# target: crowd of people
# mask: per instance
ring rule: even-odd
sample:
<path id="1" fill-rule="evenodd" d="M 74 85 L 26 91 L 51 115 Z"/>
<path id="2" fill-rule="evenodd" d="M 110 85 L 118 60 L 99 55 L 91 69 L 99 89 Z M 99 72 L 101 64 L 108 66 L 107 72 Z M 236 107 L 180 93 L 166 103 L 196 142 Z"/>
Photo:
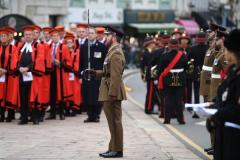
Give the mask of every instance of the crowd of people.
<path id="1" fill-rule="evenodd" d="M 216 113 L 210 116 L 207 120 L 206 126 L 211 136 L 211 147 L 204 150 L 209 154 L 214 155 L 214 160 L 220 160 L 239 159 L 240 157 L 237 149 L 240 144 L 240 93 L 239 82 L 240 74 L 239 70 L 240 62 L 240 48 L 239 44 L 240 36 L 240 30 L 235 29 L 227 33 L 226 28 L 214 23 L 211 23 L 208 31 L 201 30 L 195 37 L 188 36 L 184 31 L 176 29 L 171 33 L 165 32 L 151 36 L 147 35 L 143 45 L 145 50 L 141 58 L 141 75 L 144 82 L 146 82 L 147 88 L 145 107 L 145 113 L 150 114 L 154 113 L 154 107 L 157 106 L 159 111 L 159 117 L 164 119 L 164 124 L 170 124 L 172 118 L 176 118 L 180 125 L 185 125 L 185 121 L 183 112 L 185 103 L 199 103 L 201 96 L 204 102 L 209 102 L 209 108 L 217 109 Z M 199 118 L 198 113 L 193 113 L 193 118 Z M 192 96 L 194 92 L 194 98 Z"/>
<path id="2" fill-rule="evenodd" d="M 101 109 L 101 104 L 98 100 L 100 81 L 90 77 L 84 77 L 85 70 L 89 69 L 102 70 L 104 61 L 108 49 L 104 27 L 92 27 L 85 24 L 78 24 L 76 32 L 66 31 L 63 26 L 58 26 L 54 28 L 48 27 L 42 27 L 35 25 L 30 25 L 22 27 L 23 35 L 18 41 L 14 36 L 16 32 L 15 29 L 8 26 L 0 28 L 0 88 L 0 99 L 1 103 L 0 108 L 0 122 L 11 122 L 15 117 L 15 112 L 20 112 L 21 115 L 19 125 L 27 124 L 31 120 L 34 125 L 44 121 L 46 109 L 50 106 L 49 115 L 46 120 L 56 119 L 56 115 L 60 115 L 60 120 L 64 120 L 66 116 L 75 116 L 83 110 L 87 111 L 88 117 L 84 122 L 99 122 Z"/>
<path id="3" fill-rule="evenodd" d="M 54 28 L 48 27 L 42 28 L 36 25 L 28 25 L 23 27 L 23 36 L 19 42 L 14 39 L 15 29 L 7 26 L 0 28 L 0 99 L 1 103 L 0 108 L 1 112 L 0 117 L 0 122 L 11 122 L 15 117 L 15 112 L 20 112 L 19 125 L 25 125 L 32 121 L 34 125 L 37 125 L 45 119 L 46 108 L 50 107 L 49 114 L 46 118 L 46 120 L 56 119 L 56 115 L 59 115 L 60 120 L 64 120 L 66 116 L 74 116 L 82 111 L 87 111 L 88 118 L 83 123 L 95 123 L 100 121 L 100 115 L 102 106 L 108 121 L 111 138 L 108 151 L 98 155 L 105 158 L 114 158 L 123 156 L 123 131 L 122 122 L 121 101 L 126 99 L 125 88 L 123 84 L 122 77 L 125 64 L 125 58 L 120 44 L 123 34 L 121 31 L 111 26 L 105 27 L 93 27 L 86 24 L 78 24 L 76 32 L 66 31 L 63 26 L 58 26 Z"/>

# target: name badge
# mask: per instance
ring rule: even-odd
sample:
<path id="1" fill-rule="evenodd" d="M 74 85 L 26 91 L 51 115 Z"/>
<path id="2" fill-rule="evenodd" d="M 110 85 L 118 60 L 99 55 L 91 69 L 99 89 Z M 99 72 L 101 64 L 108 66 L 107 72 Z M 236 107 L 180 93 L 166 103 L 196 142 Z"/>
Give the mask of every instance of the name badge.
<path id="1" fill-rule="evenodd" d="M 33 80 L 33 77 L 32 72 L 27 72 L 26 76 L 24 73 L 23 76 L 23 80 L 24 82 L 28 82 Z"/>
<path id="2" fill-rule="evenodd" d="M 74 73 L 69 73 L 69 81 L 74 81 Z"/>
<path id="3" fill-rule="evenodd" d="M 6 79 L 5 76 L 6 75 L 2 75 L 0 78 L 0 82 L 4 83 Z"/>
<path id="4" fill-rule="evenodd" d="M 100 52 L 94 52 L 94 57 L 97 58 L 101 58 L 102 57 L 102 53 Z"/>

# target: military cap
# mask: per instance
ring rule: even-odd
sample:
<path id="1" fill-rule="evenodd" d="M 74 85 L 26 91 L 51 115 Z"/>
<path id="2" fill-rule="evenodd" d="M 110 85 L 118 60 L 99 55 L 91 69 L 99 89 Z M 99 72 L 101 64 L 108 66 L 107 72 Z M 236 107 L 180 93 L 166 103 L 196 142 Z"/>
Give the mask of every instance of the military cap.
<path id="1" fill-rule="evenodd" d="M 116 36 L 117 36 L 121 38 L 125 35 L 124 34 L 123 31 L 115 27 L 111 26 L 107 26 L 107 31 L 106 29 L 105 34 L 114 34 L 115 32 Z"/>
<path id="2" fill-rule="evenodd" d="M 195 39 L 197 40 L 195 41 L 202 42 L 203 42 L 207 40 L 208 38 L 206 33 L 202 30 L 197 34 L 197 35 Z"/>
<path id="3" fill-rule="evenodd" d="M 171 37 L 171 35 L 166 31 L 164 31 L 161 35 L 161 42 L 164 43 L 168 43 Z"/>
<path id="4" fill-rule="evenodd" d="M 216 37 L 219 38 L 225 37 L 229 34 L 225 31 L 222 31 L 218 30 L 217 33 Z"/>
<path id="5" fill-rule="evenodd" d="M 182 34 L 182 31 L 180 29 L 176 28 L 172 31 L 171 35 L 172 33 L 172 35 L 175 34 Z"/>
<path id="6" fill-rule="evenodd" d="M 239 46 L 240 38 L 240 30 L 238 29 L 234 29 L 236 30 L 232 30 L 226 37 L 224 41 L 224 45 L 229 51 L 239 54 L 240 52 L 240 44 Z"/>
<path id="7" fill-rule="evenodd" d="M 171 38 L 168 44 L 169 47 L 178 47 L 179 44 L 177 39 L 173 38 L 172 40 Z"/>
<path id="8" fill-rule="evenodd" d="M 185 33 L 181 34 L 181 36 L 179 37 L 179 41 L 182 39 L 186 39 L 190 41 L 191 40 L 189 36 Z"/>
<path id="9" fill-rule="evenodd" d="M 226 31 L 226 28 L 215 23 L 211 23 L 210 25 L 210 29 L 213 31 L 217 31 L 218 30 L 222 31 Z"/>
<path id="10" fill-rule="evenodd" d="M 149 35 L 150 34 L 146 34 L 146 38 L 144 40 L 143 46 L 146 47 L 150 44 L 155 43 L 156 43 L 156 41 L 154 37 Z"/>

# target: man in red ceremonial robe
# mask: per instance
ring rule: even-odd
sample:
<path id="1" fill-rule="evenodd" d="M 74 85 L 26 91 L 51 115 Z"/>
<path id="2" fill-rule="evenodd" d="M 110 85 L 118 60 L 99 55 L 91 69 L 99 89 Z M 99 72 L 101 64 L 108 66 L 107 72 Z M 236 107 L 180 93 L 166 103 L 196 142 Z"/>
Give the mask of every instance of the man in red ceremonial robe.
<path id="1" fill-rule="evenodd" d="M 37 108 L 37 103 L 39 103 L 38 98 L 39 92 L 39 88 L 38 84 L 40 83 L 41 79 L 40 77 L 44 74 L 45 70 L 44 63 L 44 59 L 43 54 L 44 56 L 44 49 L 42 44 L 36 43 L 33 42 L 33 30 L 36 29 L 32 26 L 26 26 L 22 29 L 24 29 L 24 38 L 25 42 L 23 46 L 21 47 L 20 51 L 18 68 L 19 68 L 20 75 L 19 79 L 20 83 L 20 103 L 21 120 L 19 123 L 20 125 L 27 124 L 28 122 L 28 113 L 30 109 L 32 109 L 32 114 L 33 124 L 39 124 L 39 120 L 40 114 L 38 106 Z M 29 108 L 29 102 L 34 102 L 33 108 Z"/>
<path id="2" fill-rule="evenodd" d="M 5 112 L 7 108 L 8 113 L 6 121 L 10 123 L 14 116 L 14 110 L 15 109 L 7 107 L 13 102 L 11 101 L 9 102 L 8 106 L 6 102 L 7 94 L 13 92 L 11 89 L 12 84 L 9 84 L 9 77 L 13 75 L 14 70 L 16 70 L 17 61 L 16 52 L 16 47 L 10 44 L 9 41 L 9 30 L 5 27 L 1 28 L 0 29 L 0 44 L 1 42 L 0 49 L 0 111 L 1 109 L 0 116 L 0 122 L 4 122 L 5 120 Z"/>
<path id="3" fill-rule="evenodd" d="M 50 106 L 51 104 L 50 116 L 46 119 L 56 119 L 56 104 L 60 105 L 59 106 L 59 110 L 60 120 L 64 120 L 65 118 L 64 114 L 64 110 L 66 103 L 73 94 L 72 92 L 72 88 L 70 87 L 69 74 L 71 71 L 71 58 L 69 50 L 65 44 L 61 43 L 60 42 L 60 38 L 59 31 L 58 29 L 54 29 L 49 33 L 51 34 L 53 43 L 51 45 L 51 51 L 50 49 L 52 64 L 53 62 L 52 69 L 50 87 L 51 92 L 50 95 Z"/>
<path id="4" fill-rule="evenodd" d="M 80 109 L 80 106 L 82 102 L 81 88 L 80 75 L 79 71 L 80 53 L 80 49 L 78 48 L 74 49 L 74 35 L 72 34 L 67 34 L 65 37 L 65 42 L 70 51 L 72 63 L 71 61 L 72 71 L 69 75 L 71 75 L 70 76 L 69 80 L 73 91 L 73 95 L 70 99 L 71 103 L 70 102 L 70 107 L 66 115 L 72 116 L 76 116 L 76 111 Z"/>

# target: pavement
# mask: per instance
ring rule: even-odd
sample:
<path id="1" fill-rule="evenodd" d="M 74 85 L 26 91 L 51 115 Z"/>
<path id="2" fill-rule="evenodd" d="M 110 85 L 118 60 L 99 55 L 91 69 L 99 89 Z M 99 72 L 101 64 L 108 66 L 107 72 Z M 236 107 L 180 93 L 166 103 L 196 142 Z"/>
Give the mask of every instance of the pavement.
<path id="1" fill-rule="evenodd" d="M 37 126 L 30 123 L 28 125 L 22 126 L 17 125 L 17 121 L 10 123 L 0 123 L 0 160 L 96 160 L 103 159 L 98 156 L 98 153 L 106 151 L 110 137 L 106 119 L 104 113 L 101 114 L 101 123 L 83 123 L 83 120 L 87 117 L 86 114 L 81 114 L 76 117 L 68 118 L 64 121 L 56 120 L 46 121 Z M 123 115 L 124 137 L 124 155 L 123 160 L 198 160 L 202 159 L 195 154 L 183 143 L 170 133 L 167 129 L 145 113 L 131 101 L 128 100 L 123 102 Z M 132 71 L 126 71 L 124 75 L 128 75 Z"/>

